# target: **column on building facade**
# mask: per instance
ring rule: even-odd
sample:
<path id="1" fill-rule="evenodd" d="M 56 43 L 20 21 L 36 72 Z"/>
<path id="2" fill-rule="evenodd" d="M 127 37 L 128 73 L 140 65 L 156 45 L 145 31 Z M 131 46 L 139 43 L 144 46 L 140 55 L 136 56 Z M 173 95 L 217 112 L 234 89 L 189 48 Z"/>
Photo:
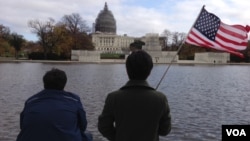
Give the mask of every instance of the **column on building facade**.
<path id="1" fill-rule="evenodd" d="M 134 41 L 134 39 L 133 37 L 123 36 L 112 34 L 93 34 L 92 36 L 92 40 L 94 44 L 95 48 L 95 50 L 100 51 L 107 53 L 122 53 L 122 51 L 124 48 L 129 49 L 129 45 Z"/>

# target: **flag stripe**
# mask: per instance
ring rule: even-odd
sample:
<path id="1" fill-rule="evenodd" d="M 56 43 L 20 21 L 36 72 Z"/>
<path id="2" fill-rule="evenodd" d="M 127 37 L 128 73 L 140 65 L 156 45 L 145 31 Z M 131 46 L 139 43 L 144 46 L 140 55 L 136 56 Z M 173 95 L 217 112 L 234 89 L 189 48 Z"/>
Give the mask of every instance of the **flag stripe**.
<path id="1" fill-rule="evenodd" d="M 209 47 L 208 47 L 204 44 L 199 43 L 201 44 L 199 44 L 192 39 L 190 38 L 188 38 L 186 42 L 190 44 L 203 47 L 207 48 L 211 48 Z M 227 52 L 238 56 L 242 58 L 244 57 L 243 54 L 236 51 L 234 51 L 226 50 L 228 51 L 224 50 Z M 223 49 L 222 51 L 224 51 Z"/>
<path id="2" fill-rule="evenodd" d="M 225 24 L 221 22 L 220 26 L 220 28 L 221 26 L 220 31 L 224 32 L 224 33 L 229 35 L 233 38 L 240 41 L 242 40 L 246 40 L 247 38 L 246 30 L 245 29 L 243 30 L 242 31 L 241 26 L 233 26 L 235 25 L 230 26 Z"/>
<path id="3" fill-rule="evenodd" d="M 231 48 L 235 50 L 245 50 L 247 45 L 247 43 L 243 42 L 245 43 L 238 43 L 225 37 L 225 36 L 218 34 L 216 40 L 215 40 L 220 46 L 225 47 Z"/>
<path id="4" fill-rule="evenodd" d="M 187 43 L 192 44 L 197 46 L 206 47 L 212 48 L 217 50 L 224 51 L 234 54 L 238 56 L 242 57 L 244 56 L 240 53 L 230 48 L 226 47 L 222 47 L 218 44 L 216 42 L 212 42 L 212 41 L 208 39 L 197 30 L 194 28 L 192 28 L 189 35 L 186 40 Z"/>
<path id="5" fill-rule="evenodd" d="M 215 42 L 212 41 L 208 39 L 202 34 L 197 30 L 194 28 L 192 28 L 192 29 L 188 37 L 189 39 L 189 37 L 195 42 L 191 42 L 189 43 L 193 43 L 197 42 L 198 45 L 209 47 L 219 50 L 226 50 L 223 48 L 218 46 L 221 46 Z"/>
<path id="6" fill-rule="evenodd" d="M 246 47 L 247 43 L 248 42 L 243 42 L 241 39 L 241 41 L 237 38 L 231 36 L 223 32 L 219 31 L 218 30 L 217 37 L 219 38 L 226 41 L 227 42 L 229 42 L 235 45 L 236 47 L 237 45 L 242 46 L 242 45 Z M 240 47 L 239 49 L 241 49 Z"/>
<path id="7" fill-rule="evenodd" d="M 222 22 L 221 21 L 217 16 L 213 14 L 208 12 L 203 8 L 193 27 L 191 29 L 186 39 L 186 43 L 204 47 L 209 47 L 218 50 L 224 51 L 243 57 L 243 55 L 239 52 L 238 51 L 247 49 L 246 48 L 248 43 L 248 37 L 247 33 L 248 33 L 244 26 L 240 25 L 228 25 Z"/>

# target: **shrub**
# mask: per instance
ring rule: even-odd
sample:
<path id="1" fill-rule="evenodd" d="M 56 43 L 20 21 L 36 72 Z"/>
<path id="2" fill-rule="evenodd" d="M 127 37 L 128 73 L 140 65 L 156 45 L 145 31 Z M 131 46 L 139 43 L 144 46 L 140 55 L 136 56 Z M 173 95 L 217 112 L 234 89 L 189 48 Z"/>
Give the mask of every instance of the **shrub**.
<path id="1" fill-rule="evenodd" d="M 42 52 L 33 52 L 29 54 L 28 55 L 28 59 L 35 60 L 45 60 L 44 56 L 44 53 Z M 65 56 L 67 55 L 61 54 L 63 55 L 58 55 L 54 53 L 48 53 L 47 55 L 47 59 L 46 60 L 66 60 L 69 59 Z"/>
<path id="2" fill-rule="evenodd" d="M 109 53 L 102 53 L 101 55 L 101 59 L 125 59 L 125 54 Z"/>

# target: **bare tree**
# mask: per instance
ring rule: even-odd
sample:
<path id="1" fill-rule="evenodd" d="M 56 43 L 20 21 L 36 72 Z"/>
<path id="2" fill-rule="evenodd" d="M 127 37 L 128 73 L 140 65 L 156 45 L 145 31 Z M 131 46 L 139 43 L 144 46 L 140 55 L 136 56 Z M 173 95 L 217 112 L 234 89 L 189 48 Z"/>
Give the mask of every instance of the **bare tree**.
<path id="1" fill-rule="evenodd" d="M 182 32 L 180 33 L 179 34 L 179 39 L 178 44 L 179 46 L 183 43 L 187 36 L 187 34 Z"/>
<path id="2" fill-rule="evenodd" d="M 32 32 L 36 34 L 39 39 L 39 42 L 43 48 L 44 52 L 44 59 L 47 59 L 47 54 L 50 53 L 51 53 L 52 49 L 54 46 L 54 42 L 51 40 L 53 36 L 54 24 L 55 23 L 54 19 L 50 18 L 49 19 L 49 20 L 45 22 L 44 22 L 37 20 L 32 20 L 28 22 L 28 25 L 31 29 L 32 27 Z"/>
<path id="3" fill-rule="evenodd" d="M 162 34 L 163 37 L 165 37 L 165 41 L 166 47 L 167 47 L 171 38 L 171 32 L 169 30 L 165 29 Z"/>
<path id="4" fill-rule="evenodd" d="M 71 15 L 67 15 L 63 16 L 62 21 L 61 19 L 61 24 L 65 25 L 66 28 L 69 32 L 73 40 L 72 50 L 73 49 L 79 49 L 83 48 L 83 44 L 81 44 L 81 40 L 83 37 L 87 37 L 86 35 L 90 30 L 91 29 L 87 26 L 86 21 L 83 20 L 81 16 L 77 13 L 72 13 Z"/>
<path id="5" fill-rule="evenodd" d="M 177 32 L 173 32 L 172 37 L 173 37 L 172 40 L 172 46 L 174 47 L 178 46 L 178 42 L 179 38 L 178 40 L 179 35 L 178 37 L 179 33 Z"/>
<path id="6" fill-rule="evenodd" d="M 15 58 L 18 59 L 18 57 L 19 51 L 20 51 L 23 44 L 25 40 L 24 40 L 22 35 L 18 35 L 17 33 L 12 33 L 10 37 L 9 44 L 10 42 L 10 46 L 11 44 L 15 49 Z"/>
<path id="7" fill-rule="evenodd" d="M 87 26 L 86 21 L 83 20 L 81 16 L 77 13 L 73 13 L 70 15 L 64 15 L 62 19 L 62 23 L 66 25 L 66 27 L 70 32 L 74 34 L 80 32 L 84 32 L 86 33 L 90 31 L 90 28 Z"/>
<path id="8" fill-rule="evenodd" d="M 173 32 L 172 37 L 172 45 L 176 51 L 180 46 L 181 46 L 185 39 L 186 35 L 185 33 Z"/>
<path id="9" fill-rule="evenodd" d="M 9 36 L 10 35 L 10 31 L 9 27 L 3 26 L 5 25 L 0 24 L 0 38 L 7 39 Z"/>

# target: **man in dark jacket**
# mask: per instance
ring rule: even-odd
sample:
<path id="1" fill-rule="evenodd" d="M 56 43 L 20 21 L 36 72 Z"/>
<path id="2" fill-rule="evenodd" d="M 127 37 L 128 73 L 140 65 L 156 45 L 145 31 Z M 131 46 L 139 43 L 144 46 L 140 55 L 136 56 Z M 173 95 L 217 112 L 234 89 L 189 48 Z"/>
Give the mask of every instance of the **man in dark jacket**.
<path id="1" fill-rule="evenodd" d="M 21 130 L 17 138 L 17 141 L 88 141 L 87 137 L 91 137 L 89 133 L 86 137 L 85 132 L 87 125 L 86 115 L 79 97 L 73 93 L 67 92 L 63 90 L 67 82 L 67 78 L 65 72 L 61 70 L 57 69 L 53 69 L 45 74 L 43 78 L 44 88 L 45 89 L 31 97 L 25 102 L 25 106 L 20 116 L 20 124 Z"/>
<path id="2" fill-rule="evenodd" d="M 125 85 L 118 90 L 110 93 L 107 96 L 103 110 L 98 120 L 98 128 L 101 134 L 109 140 L 112 141 L 159 141 L 159 135 L 165 136 L 170 133 L 171 127 L 171 120 L 170 111 L 167 99 L 165 95 L 161 92 L 157 91 L 148 84 L 146 80 L 150 73 L 153 67 L 152 57 L 144 51 L 138 50 L 129 55 L 126 61 L 126 68 L 129 80 Z"/>

